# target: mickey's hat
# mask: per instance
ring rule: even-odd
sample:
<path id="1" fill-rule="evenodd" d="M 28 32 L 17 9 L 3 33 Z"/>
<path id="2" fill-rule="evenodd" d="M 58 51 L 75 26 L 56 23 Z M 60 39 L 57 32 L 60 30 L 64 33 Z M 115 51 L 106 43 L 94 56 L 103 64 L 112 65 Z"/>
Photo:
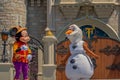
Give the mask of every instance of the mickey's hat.
<path id="1" fill-rule="evenodd" d="M 17 27 L 18 32 L 17 30 L 16 34 L 24 30 L 27 30 L 27 28 L 23 27 Z"/>

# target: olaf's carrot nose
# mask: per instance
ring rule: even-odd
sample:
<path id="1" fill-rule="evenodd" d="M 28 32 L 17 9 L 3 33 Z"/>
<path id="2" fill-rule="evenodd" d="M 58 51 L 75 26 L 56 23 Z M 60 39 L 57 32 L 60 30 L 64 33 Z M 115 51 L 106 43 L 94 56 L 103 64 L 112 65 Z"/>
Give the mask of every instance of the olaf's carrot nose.
<path id="1" fill-rule="evenodd" d="M 66 31 L 65 34 L 70 34 L 74 31 L 70 29 Z"/>

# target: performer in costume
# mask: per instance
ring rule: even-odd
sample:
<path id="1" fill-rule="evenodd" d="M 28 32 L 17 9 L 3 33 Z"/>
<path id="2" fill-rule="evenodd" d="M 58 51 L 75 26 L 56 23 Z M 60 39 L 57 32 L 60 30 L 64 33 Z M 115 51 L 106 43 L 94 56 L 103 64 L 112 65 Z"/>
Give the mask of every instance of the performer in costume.
<path id="1" fill-rule="evenodd" d="M 30 38 L 27 32 L 27 29 L 20 26 L 16 27 L 15 27 L 11 29 L 11 35 L 13 38 L 14 36 L 16 40 L 13 45 L 13 60 L 12 58 L 14 66 L 16 72 L 15 75 L 14 80 L 21 80 L 19 79 L 20 77 L 20 75 L 22 71 L 24 80 L 29 80 L 28 77 L 28 71 L 29 69 L 28 64 L 29 62 L 32 58 L 31 51 L 27 43 L 30 39 Z"/>
<path id="2" fill-rule="evenodd" d="M 82 40 L 83 34 L 82 36 L 82 32 L 81 30 L 77 25 L 73 24 L 74 25 L 70 25 L 68 30 L 67 30 L 65 34 L 66 34 L 67 38 L 69 39 L 71 43 L 69 47 L 70 47 L 70 51 L 71 55 L 68 59 L 65 70 L 66 75 L 69 80 L 77 80 L 86 79 L 84 80 L 91 78 L 94 72 L 94 66 L 90 58 L 91 57 L 96 58 L 100 57 L 99 56 L 95 54 L 88 48 L 88 44 Z"/>

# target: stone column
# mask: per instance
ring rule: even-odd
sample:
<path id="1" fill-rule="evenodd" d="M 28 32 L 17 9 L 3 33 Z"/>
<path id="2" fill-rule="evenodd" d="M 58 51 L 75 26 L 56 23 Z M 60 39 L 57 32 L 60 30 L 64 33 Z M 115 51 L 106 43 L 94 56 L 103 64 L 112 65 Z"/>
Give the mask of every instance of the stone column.
<path id="1" fill-rule="evenodd" d="M 12 66 L 10 68 L 10 76 L 11 76 L 10 80 L 13 80 L 14 78 L 15 70 L 12 62 L 13 52 L 13 44 L 15 40 L 11 38 L 8 39 L 10 39 L 9 43 L 10 51 L 10 56 L 9 54 L 10 58 L 9 62 L 10 62 Z"/>
<path id="2" fill-rule="evenodd" d="M 43 71 L 43 80 L 56 80 L 56 73 L 55 75 L 56 71 L 55 58 L 54 54 L 55 56 L 55 44 L 57 40 L 56 38 L 52 33 L 48 27 L 46 30 L 46 36 L 43 37 L 44 47 L 44 58 Z"/>
<path id="3" fill-rule="evenodd" d="M 42 50 L 38 49 L 38 78 L 37 76 L 38 79 L 36 80 L 44 80 L 42 78 L 43 74 L 42 71 L 43 59 L 43 54 Z"/>

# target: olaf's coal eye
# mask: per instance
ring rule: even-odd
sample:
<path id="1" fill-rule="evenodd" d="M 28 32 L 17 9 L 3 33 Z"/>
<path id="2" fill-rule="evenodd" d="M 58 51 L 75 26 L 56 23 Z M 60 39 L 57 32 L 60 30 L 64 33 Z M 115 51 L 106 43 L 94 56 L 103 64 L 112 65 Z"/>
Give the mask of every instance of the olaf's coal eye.
<path id="1" fill-rule="evenodd" d="M 71 64 L 75 63 L 75 59 L 71 59 L 70 62 Z"/>
<path id="2" fill-rule="evenodd" d="M 78 46 L 75 45 L 73 45 L 72 48 L 74 49 Z"/>

